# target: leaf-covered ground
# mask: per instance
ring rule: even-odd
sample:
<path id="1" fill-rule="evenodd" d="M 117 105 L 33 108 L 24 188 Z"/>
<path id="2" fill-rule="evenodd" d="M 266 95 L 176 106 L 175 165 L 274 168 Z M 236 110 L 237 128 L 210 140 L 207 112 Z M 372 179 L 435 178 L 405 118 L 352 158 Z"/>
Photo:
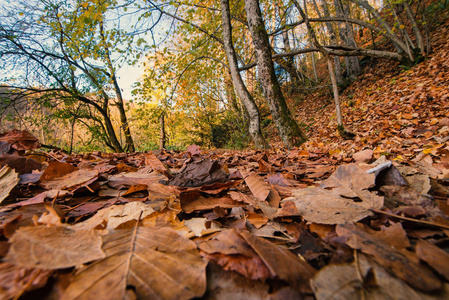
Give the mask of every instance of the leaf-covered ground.
<path id="1" fill-rule="evenodd" d="M 287 150 L 274 148 L 269 151 L 208 151 L 191 145 L 185 152 L 165 151 L 129 154 L 94 153 L 70 156 L 57 152 L 45 153 L 38 150 L 39 142 L 26 132 L 14 131 L 0 135 L 0 255 L 2 259 L 0 271 L 0 298 L 49 299 L 303 299 L 449 299 L 449 293 L 449 133 L 449 57 L 448 26 L 442 26 L 432 35 L 436 50 L 428 59 L 409 71 L 393 73 L 391 65 L 381 62 L 371 66 L 361 78 L 347 89 L 342 98 L 347 128 L 357 134 L 356 141 L 341 141 L 335 131 L 333 104 L 319 98 L 300 106 L 298 113 L 302 120 L 314 119 L 309 135 L 311 139 L 300 149 Z"/>

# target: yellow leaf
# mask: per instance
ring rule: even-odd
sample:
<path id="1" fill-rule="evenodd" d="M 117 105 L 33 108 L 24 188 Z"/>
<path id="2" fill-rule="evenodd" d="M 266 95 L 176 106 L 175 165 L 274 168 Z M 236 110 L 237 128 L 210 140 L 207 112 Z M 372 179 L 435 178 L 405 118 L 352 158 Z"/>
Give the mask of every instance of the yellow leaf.
<path id="1" fill-rule="evenodd" d="M 426 149 L 425 148 L 422 152 L 425 154 L 430 154 L 432 151 L 432 149 L 430 148 Z"/>
<path id="2" fill-rule="evenodd" d="M 405 27 L 405 25 L 400 25 L 399 27 L 400 29 L 404 29 Z"/>
<path id="3" fill-rule="evenodd" d="M 88 5 L 88 3 L 86 2 L 84 2 L 80 5 L 84 8 L 86 8 Z"/>

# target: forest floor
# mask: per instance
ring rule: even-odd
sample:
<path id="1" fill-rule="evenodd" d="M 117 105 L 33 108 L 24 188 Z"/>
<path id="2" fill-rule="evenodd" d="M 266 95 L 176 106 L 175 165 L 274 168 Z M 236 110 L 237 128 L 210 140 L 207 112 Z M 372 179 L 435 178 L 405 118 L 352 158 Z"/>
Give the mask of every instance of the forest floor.
<path id="1" fill-rule="evenodd" d="M 362 77 L 346 89 L 342 96 L 344 119 L 347 128 L 357 134 L 355 141 L 344 141 L 337 135 L 333 105 L 328 95 L 311 94 L 296 106 L 298 118 L 310 125 L 308 142 L 297 150 L 274 147 L 268 151 L 203 150 L 193 145 L 185 151 L 154 151 L 147 153 L 117 154 L 96 152 L 70 155 L 59 152 L 39 152 L 39 142 L 27 132 L 13 131 L 0 136 L 0 299 L 249 299 L 449 299 L 449 46 L 449 25 L 438 27 L 432 37 L 434 51 L 427 60 L 409 70 L 400 71 L 395 64 L 380 61 L 366 69 Z"/>
<path id="2" fill-rule="evenodd" d="M 343 152 L 342 155 L 350 156 L 355 152 L 364 149 L 373 149 L 376 156 L 385 155 L 392 157 L 399 155 L 408 158 L 413 158 L 425 149 L 433 149 L 446 143 L 449 139 L 449 39 L 449 20 L 437 27 L 431 36 L 431 42 L 434 46 L 433 51 L 424 61 L 410 69 L 399 66 L 399 62 L 393 62 L 385 60 L 377 60 L 369 63 L 363 70 L 363 74 L 342 93 L 341 98 L 344 126 L 350 131 L 357 135 L 354 141 L 345 141 L 340 138 L 336 129 L 336 121 L 335 106 L 331 95 L 320 90 L 301 96 L 301 100 L 297 101 L 295 96 L 290 97 L 290 105 L 293 109 L 298 121 L 306 124 L 309 141 L 304 145 L 304 149 L 313 149 L 317 147 L 333 152 Z"/>

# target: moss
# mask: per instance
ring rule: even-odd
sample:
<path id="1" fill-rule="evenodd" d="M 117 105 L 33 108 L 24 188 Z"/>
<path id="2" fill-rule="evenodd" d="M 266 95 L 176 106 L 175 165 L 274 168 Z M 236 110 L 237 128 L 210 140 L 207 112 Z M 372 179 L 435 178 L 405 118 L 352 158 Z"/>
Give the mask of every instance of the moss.
<path id="1" fill-rule="evenodd" d="M 338 125 L 337 128 L 337 130 L 340 136 L 345 140 L 353 140 L 356 135 L 356 134 L 346 130 L 343 125 Z"/>

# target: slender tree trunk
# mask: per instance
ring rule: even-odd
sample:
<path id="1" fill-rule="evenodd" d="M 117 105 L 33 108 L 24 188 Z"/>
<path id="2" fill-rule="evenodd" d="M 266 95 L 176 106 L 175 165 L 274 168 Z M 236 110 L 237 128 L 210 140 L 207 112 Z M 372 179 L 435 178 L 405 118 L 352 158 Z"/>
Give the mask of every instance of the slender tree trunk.
<path id="1" fill-rule="evenodd" d="M 343 82 L 342 69 L 340 58 L 336 56 L 334 56 L 335 73 L 337 84 L 342 84 Z M 330 36 L 330 41 L 331 45 L 335 45 L 336 47 L 337 43 L 336 34 L 331 22 L 325 22 L 325 24 Z M 325 0 L 321 0 L 321 5 L 325 17 L 330 17 L 329 9 Z M 319 17 L 321 18 L 320 14 Z"/>
<path id="2" fill-rule="evenodd" d="M 421 54 L 424 58 L 426 55 L 426 50 L 424 44 L 424 40 L 422 36 L 418 26 L 415 18 L 414 17 L 413 13 L 409 5 L 405 0 L 403 3 L 407 16 L 412 25 L 412 29 L 413 29 L 415 35 L 416 41 L 421 52 Z"/>
<path id="3" fill-rule="evenodd" d="M 119 111 L 120 118 L 120 122 L 125 138 L 126 145 L 125 150 L 129 152 L 135 152 L 135 148 L 131 133 L 124 106 L 124 102 L 120 87 L 119 87 L 115 72 L 110 55 L 109 47 L 105 47 L 107 63 L 112 83 L 113 83 L 114 89 L 116 96 L 116 105 Z M 106 45 L 106 40 L 104 34 L 103 22 L 100 22 L 100 33 Z"/>
<path id="4" fill-rule="evenodd" d="M 160 126 L 160 134 L 159 149 L 165 149 L 166 141 L 165 123 L 165 113 L 161 113 L 160 118 L 159 116 Z"/>
<path id="5" fill-rule="evenodd" d="M 71 124 L 70 140 L 70 144 L 69 155 L 72 154 L 73 148 L 74 131 L 76 119 L 76 117 L 73 117 L 73 121 L 72 119 Z"/>
<path id="6" fill-rule="evenodd" d="M 315 57 L 315 53 L 313 52 L 312 51 L 311 56 L 312 66 L 314 78 L 315 82 L 318 83 L 318 79 L 316 67 Z"/>
<path id="7" fill-rule="evenodd" d="M 341 39 L 344 43 L 346 45 L 353 48 L 357 48 L 353 34 L 352 26 L 347 22 L 344 24 L 339 22 L 339 31 Z M 345 59 L 348 77 L 352 80 L 354 80 L 359 76 L 361 71 L 360 66 L 360 59 L 356 56 L 349 56 L 351 57 L 346 56 Z M 337 14 L 337 17 L 342 17 L 346 19 L 349 18 L 349 7 L 343 5 L 342 0 L 334 0 L 335 5 Z"/>
<path id="8" fill-rule="evenodd" d="M 270 148 L 268 144 L 264 138 L 260 126 L 260 120 L 259 111 L 254 100 L 248 91 L 238 70 L 237 58 L 232 41 L 232 28 L 230 18 L 229 0 L 221 0 L 223 31 L 223 39 L 225 51 L 228 59 L 231 73 L 231 77 L 238 95 L 245 107 L 249 115 L 249 133 L 257 148 L 264 149 Z"/>
<path id="9" fill-rule="evenodd" d="M 278 129 L 280 135 L 283 140 L 285 145 L 289 148 L 301 145 L 307 139 L 292 116 L 288 108 L 279 83 L 275 75 L 273 62 L 271 56 L 271 51 L 268 37 L 262 17 L 258 0 L 245 0 L 245 8 L 247 15 L 248 23 L 252 38 L 256 54 L 256 58 L 259 78 L 262 84 L 263 92 L 271 111 L 272 116 Z"/>

